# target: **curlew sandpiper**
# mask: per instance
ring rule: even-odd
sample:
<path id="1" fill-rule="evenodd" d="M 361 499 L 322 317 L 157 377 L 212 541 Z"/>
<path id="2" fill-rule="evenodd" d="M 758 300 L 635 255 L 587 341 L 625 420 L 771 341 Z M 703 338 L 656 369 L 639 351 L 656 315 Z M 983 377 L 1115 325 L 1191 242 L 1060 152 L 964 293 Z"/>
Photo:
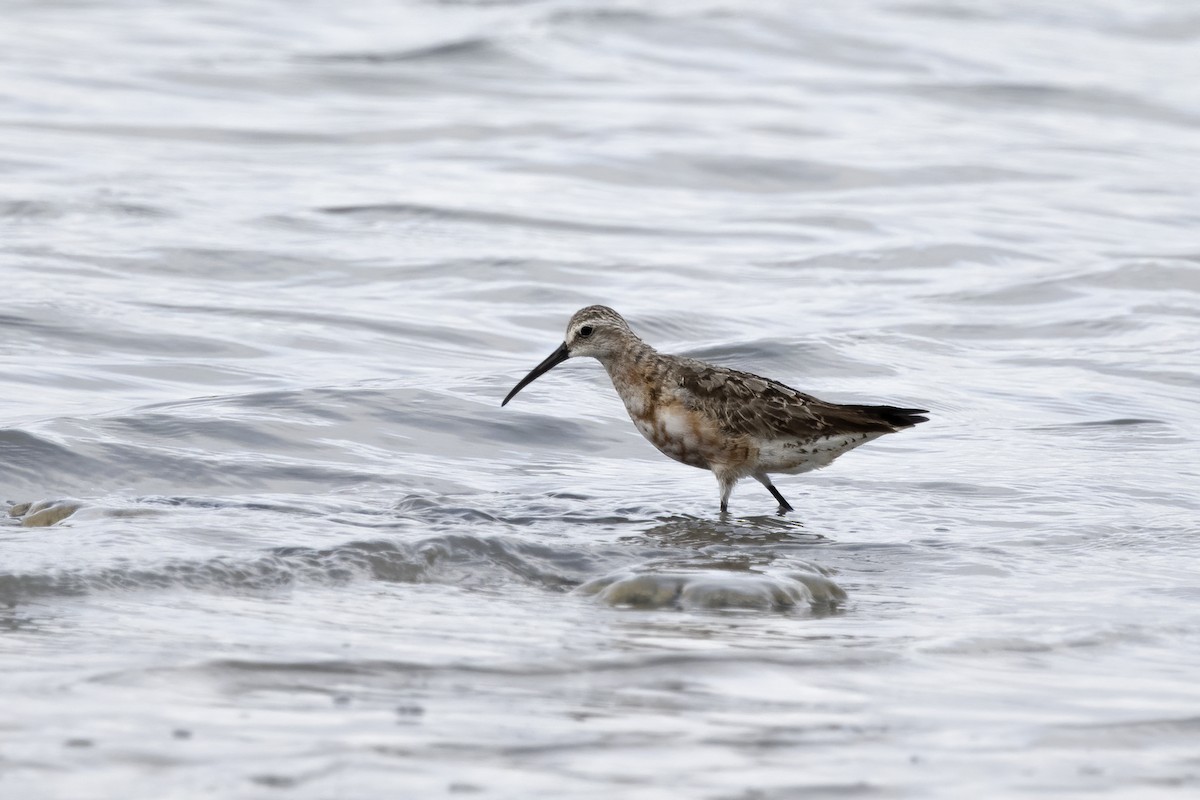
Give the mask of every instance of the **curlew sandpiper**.
<path id="1" fill-rule="evenodd" d="M 824 467 L 845 452 L 878 437 L 927 421 L 925 410 L 884 405 L 850 405 L 825 402 L 768 378 L 680 356 L 661 354 L 637 336 L 617 312 L 603 305 L 591 305 L 576 312 L 569 322 L 563 344 L 515 385 L 500 405 L 505 405 L 524 387 L 569 357 L 594 356 L 605 368 L 637 429 L 662 453 L 682 463 L 712 471 L 720 484 L 720 510 L 725 513 L 733 486 L 743 477 L 753 477 L 769 490 L 784 512 L 793 508 L 768 478 L 771 473 L 796 474 Z"/>

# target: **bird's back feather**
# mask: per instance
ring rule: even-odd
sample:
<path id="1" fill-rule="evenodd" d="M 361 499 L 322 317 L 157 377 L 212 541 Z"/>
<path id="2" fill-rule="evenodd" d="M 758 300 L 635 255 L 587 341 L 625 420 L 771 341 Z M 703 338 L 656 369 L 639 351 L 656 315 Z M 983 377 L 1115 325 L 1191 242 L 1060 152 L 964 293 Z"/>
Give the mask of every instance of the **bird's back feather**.
<path id="1" fill-rule="evenodd" d="M 925 410 L 890 406 L 844 405 L 826 402 L 768 378 L 691 359 L 680 359 L 674 362 L 677 384 L 687 405 L 714 420 L 728 435 L 747 435 L 762 439 L 789 436 L 802 440 L 813 440 L 835 435 L 867 433 L 888 433 L 926 421 Z"/>

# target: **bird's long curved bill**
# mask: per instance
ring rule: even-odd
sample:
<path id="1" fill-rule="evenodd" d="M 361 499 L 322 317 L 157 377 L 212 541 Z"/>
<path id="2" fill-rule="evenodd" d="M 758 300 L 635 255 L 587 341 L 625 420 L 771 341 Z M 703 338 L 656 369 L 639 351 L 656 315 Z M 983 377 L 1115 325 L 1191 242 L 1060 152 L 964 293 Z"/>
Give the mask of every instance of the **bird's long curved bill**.
<path id="1" fill-rule="evenodd" d="M 549 356 L 539 364 L 519 382 L 511 390 L 501 403 L 502 407 L 508 403 L 520 390 L 557 365 L 568 359 L 569 355 L 567 346 L 564 342 Z"/>

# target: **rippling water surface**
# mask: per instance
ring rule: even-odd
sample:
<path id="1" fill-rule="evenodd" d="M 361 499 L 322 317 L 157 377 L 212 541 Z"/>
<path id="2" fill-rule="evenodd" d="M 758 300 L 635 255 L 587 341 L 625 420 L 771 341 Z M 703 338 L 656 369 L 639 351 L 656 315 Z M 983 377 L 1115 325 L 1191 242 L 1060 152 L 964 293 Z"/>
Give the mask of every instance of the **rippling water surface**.
<path id="1" fill-rule="evenodd" d="M 791 797 L 1191 796 L 1200 784 L 1198 390 L 1200 323 L 1200 14 L 1191 2 L 685 2 L 12 2 L 0 27 L 0 276 L 0 500 L 33 504 L 0 526 L 0 794 L 15 798 L 214 797 L 780 798 Z M 863 447 L 823 472 L 778 481 L 798 512 L 781 518 L 761 486 L 743 483 L 721 519 L 713 476 L 665 460 L 640 438 L 596 363 L 566 363 L 500 410 L 503 394 L 558 343 L 570 312 L 594 301 L 614 305 L 658 347 L 760 372 L 829 399 L 929 407 L 931 423 Z"/>

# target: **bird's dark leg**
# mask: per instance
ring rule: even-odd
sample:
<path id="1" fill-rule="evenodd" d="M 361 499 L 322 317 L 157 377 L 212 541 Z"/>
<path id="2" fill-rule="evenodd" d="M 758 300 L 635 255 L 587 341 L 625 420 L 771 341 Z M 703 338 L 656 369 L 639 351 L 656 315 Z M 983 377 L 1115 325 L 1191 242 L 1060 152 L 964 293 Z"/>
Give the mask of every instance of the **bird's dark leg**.
<path id="1" fill-rule="evenodd" d="M 737 479 L 726 474 L 717 473 L 717 477 L 720 487 L 721 492 L 720 501 L 720 509 L 721 513 L 726 513 L 728 509 L 728 502 L 734 485 Z"/>
<path id="2" fill-rule="evenodd" d="M 755 478 L 766 487 L 778 502 L 782 511 L 793 511 L 793 508 L 773 484 L 765 474 L 763 475 L 756 475 Z"/>
<path id="3" fill-rule="evenodd" d="M 793 511 L 793 508 L 777 489 L 773 484 L 768 484 L 767 488 L 779 503 L 782 510 L 787 511 Z"/>

